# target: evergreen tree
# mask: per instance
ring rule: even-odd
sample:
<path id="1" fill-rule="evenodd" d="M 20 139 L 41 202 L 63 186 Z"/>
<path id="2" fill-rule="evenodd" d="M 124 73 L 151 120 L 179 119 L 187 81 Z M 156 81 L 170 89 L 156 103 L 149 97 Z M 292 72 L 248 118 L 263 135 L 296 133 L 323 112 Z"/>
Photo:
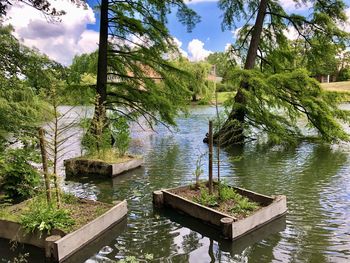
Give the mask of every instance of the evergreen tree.
<path id="1" fill-rule="evenodd" d="M 178 110 L 185 106 L 187 90 L 178 76 L 184 72 L 176 68 L 166 59 L 166 54 L 177 52 L 177 49 L 166 26 L 167 14 L 177 8 L 179 21 L 187 25 L 188 30 L 191 30 L 199 18 L 182 0 L 148 1 L 127 0 L 123 1 L 102 0 L 101 5 L 100 39 L 98 61 L 97 82 L 96 89 L 98 97 L 93 123 L 102 123 L 97 119 L 104 120 L 103 130 L 108 126 L 107 109 L 125 115 L 130 119 L 135 120 L 141 115 L 151 127 L 156 122 L 174 125 L 174 118 Z M 96 127 L 92 127 L 91 131 L 96 134 L 104 134 Z M 120 107 L 127 108 L 127 112 L 121 111 Z M 107 73 L 111 77 L 107 84 Z"/>
<path id="2" fill-rule="evenodd" d="M 244 142 L 245 138 L 251 136 L 249 128 L 254 127 L 268 132 L 270 139 L 280 142 L 284 140 L 289 141 L 294 140 L 301 135 L 296 120 L 302 116 L 306 117 L 309 127 L 314 127 L 325 140 L 342 139 L 349 139 L 339 121 L 350 122 L 348 113 L 337 108 L 338 101 L 335 95 L 325 94 L 314 80 L 309 78 L 309 73 L 302 70 L 293 71 L 293 65 L 289 70 L 281 66 L 281 60 L 288 66 L 288 58 L 292 58 L 292 52 L 288 48 L 289 42 L 284 32 L 293 28 L 306 46 L 313 49 L 312 55 L 322 55 L 332 42 L 342 46 L 348 39 L 348 34 L 341 30 L 339 26 L 345 22 L 347 18 L 344 11 L 345 5 L 343 1 L 333 0 L 307 2 L 312 5 L 309 15 L 289 14 L 283 9 L 280 2 L 269 0 L 253 0 L 249 1 L 229 0 L 219 0 L 219 7 L 224 11 L 223 20 L 223 27 L 232 29 L 241 18 L 247 21 L 240 31 L 238 40 L 233 46 L 233 50 L 245 61 L 243 71 L 231 72 L 231 80 L 240 79 L 240 86 L 234 98 L 231 102 L 231 108 L 226 121 L 219 132 L 215 136 L 221 135 L 221 141 L 223 145 L 230 145 Z M 296 4 L 303 5 L 307 1 L 295 1 Z M 270 55 L 278 49 L 281 54 Z M 260 61 L 260 69 L 256 64 Z M 252 18 L 256 21 L 251 24 Z M 313 63 L 313 68 L 317 67 Z"/>

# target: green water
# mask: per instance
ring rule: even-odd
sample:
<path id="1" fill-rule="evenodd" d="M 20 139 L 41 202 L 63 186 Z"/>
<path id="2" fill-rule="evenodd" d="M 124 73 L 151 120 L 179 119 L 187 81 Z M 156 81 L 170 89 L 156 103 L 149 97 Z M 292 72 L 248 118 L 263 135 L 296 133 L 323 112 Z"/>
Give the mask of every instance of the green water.
<path id="1" fill-rule="evenodd" d="M 187 217 L 170 211 L 157 211 L 152 208 L 152 191 L 159 189 L 187 184 L 194 181 L 193 173 L 198 155 L 207 151 L 207 145 L 202 143 L 203 136 L 206 132 L 208 119 L 215 115 L 215 108 L 205 107 L 192 108 L 189 118 L 181 117 L 178 121 L 179 129 L 172 133 L 162 127 L 157 128 L 157 132 L 144 131 L 137 127 L 133 128 L 133 140 L 131 150 L 135 153 L 142 153 L 145 158 L 145 165 L 141 168 L 112 179 L 100 180 L 93 180 L 86 178 L 73 182 L 69 181 L 65 182 L 65 189 L 78 195 L 108 202 L 127 198 L 129 210 L 127 225 L 122 230 L 109 234 L 109 240 L 101 243 L 73 262 L 111 262 L 131 255 L 142 260 L 144 255 L 152 253 L 154 262 L 350 262 L 350 144 L 331 145 L 312 143 L 304 143 L 290 148 L 275 147 L 271 148 L 251 145 L 236 148 L 230 151 L 221 150 L 221 176 L 231 184 L 269 195 L 276 194 L 285 194 L 288 199 L 288 212 L 287 216 L 246 237 L 232 243 L 221 239 L 219 235 L 209 227 Z M 78 144 L 71 144 L 75 151 L 70 155 L 79 154 Z"/>

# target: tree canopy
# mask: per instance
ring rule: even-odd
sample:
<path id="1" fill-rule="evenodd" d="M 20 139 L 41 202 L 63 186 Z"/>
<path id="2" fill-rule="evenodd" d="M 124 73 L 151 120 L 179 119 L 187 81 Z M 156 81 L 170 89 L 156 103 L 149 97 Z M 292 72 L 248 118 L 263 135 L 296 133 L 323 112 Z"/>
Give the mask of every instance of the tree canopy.
<path id="1" fill-rule="evenodd" d="M 216 137 L 221 135 L 223 144 L 228 145 L 243 142 L 245 138 L 253 136 L 249 127 L 256 127 L 269 133 L 271 139 L 278 141 L 284 140 L 289 141 L 300 137 L 297 118 L 304 116 L 309 127 L 315 128 L 325 140 L 349 139 L 341 126 L 340 121 L 349 122 L 349 115 L 346 111 L 336 110 L 338 101 L 335 95 L 326 95 L 314 81 L 308 76 L 330 71 L 331 63 L 319 63 L 321 58 L 334 56 L 334 51 L 339 47 L 346 45 L 349 40 L 349 36 L 340 26 L 346 22 L 345 5 L 344 1 L 311 1 L 312 5 L 307 15 L 294 14 L 286 12 L 279 2 L 270 0 L 250 1 L 221 0 L 218 5 L 223 11 L 223 28 L 236 28 L 239 20 L 245 20 L 244 26 L 240 29 L 238 39 L 233 45 L 232 52 L 244 61 L 244 70 L 238 72 L 242 77 L 237 79 L 237 73 L 232 73 L 230 82 L 240 79 L 240 87 L 230 105 L 231 109 L 227 120 Z M 287 37 L 286 31 L 293 29 L 297 32 L 298 38 L 297 47 L 302 49 L 298 51 Z M 296 52 L 306 54 L 304 62 L 294 60 Z M 307 68 L 309 63 L 315 71 L 311 73 L 296 69 L 300 67 Z M 295 1 L 296 4 L 303 5 L 307 1 Z M 327 120 L 327 125 L 324 125 L 323 120 Z M 275 93 L 278 89 L 283 93 Z"/>
<path id="2" fill-rule="evenodd" d="M 5 27 L 0 26 L 0 57 L 2 62 L 0 66 L 0 132 L 0 139 L 2 144 L 7 141 L 15 139 L 22 134 L 35 127 L 42 118 L 42 114 L 44 110 L 43 104 L 38 95 L 41 88 L 44 88 L 43 82 L 45 78 L 44 70 L 47 70 L 51 63 L 45 56 L 40 55 L 35 51 L 24 46 L 11 34 L 12 30 L 10 26 Z"/>
<path id="3" fill-rule="evenodd" d="M 7 13 L 7 9 L 15 3 L 18 2 L 31 6 L 34 8 L 51 17 L 58 17 L 65 14 L 65 10 L 59 10 L 52 6 L 52 5 L 49 0 L 16 0 L 18 1 L 12 0 L 0 0 L 0 17 L 6 15 Z M 70 0 L 70 1 L 79 5 L 83 5 L 85 1 L 79 0 Z"/>
<path id="4" fill-rule="evenodd" d="M 106 108 L 119 114 L 126 115 L 129 119 L 136 120 L 142 115 L 150 126 L 159 121 L 165 124 L 175 125 L 174 119 L 179 109 L 183 109 L 186 104 L 186 97 L 188 97 L 188 90 L 183 85 L 183 81 L 179 79 L 179 74 L 186 78 L 186 73 L 172 65 L 170 61 L 165 56 L 178 51 L 166 26 L 167 14 L 176 9 L 179 21 L 187 26 L 190 31 L 200 18 L 181 0 L 171 1 L 143 1 L 129 0 L 121 2 L 109 1 L 102 1 L 101 12 L 108 6 L 108 14 L 107 19 L 101 15 L 100 43 L 99 58 L 104 54 L 101 44 L 105 42 L 107 32 L 109 37 L 106 59 L 102 59 L 98 64 L 97 81 L 97 92 L 99 96 L 99 105 L 103 104 Z M 108 80 L 101 78 L 106 72 L 109 77 L 108 83 L 102 83 Z M 129 111 L 121 111 L 119 107 L 123 107 Z M 108 32 L 104 29 L 108 24 Z M 102 70 L 105 66 L 108 70 Z"/>

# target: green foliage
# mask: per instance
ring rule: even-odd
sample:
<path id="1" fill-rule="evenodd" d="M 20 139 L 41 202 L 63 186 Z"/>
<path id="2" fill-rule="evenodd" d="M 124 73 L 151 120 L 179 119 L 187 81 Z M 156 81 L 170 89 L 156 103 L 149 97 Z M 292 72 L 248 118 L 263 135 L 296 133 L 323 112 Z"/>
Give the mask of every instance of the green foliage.
<path id="1" fill-rule="evenodd" d="M 60 229 L 66 231 L 76 223 L 70 216 L 68 211 L 64 209 L 58 209 L 53 206 L 48 205 L 44 198 L 38 197 L 31 201 L 28 211 L 24 212 L 21 217 L 20 222 L 23 228 L 28 232 L 32 232 L 38 229 L 40 232 L 49 233 L 54 229 Z"/>
<path id="2" fill-rule="evenodd" d="M 234 204 L 232 208 L 231 207 L 231 212 L 237 214 L 244 214 L 244 215 L 248 214 L 258 208 L 258 204 L 239 194 L 235 191 L 235 189 L 227 185 L 227 183 L 223 181 L 219 183 L 218 187 L 218 191 L 219 197 L 220 202 L 224 202 L 230 200 L 234 201 Z"/>
<path id="3" fill-rule="evenodd" d="M 109 127 L 102 129 L 102 134 L 97 135 L 89 131 L 90 124 L 94 126 L 94 127 L 102 125 L 102 121 L 96 124 L 93 123 L 97 120 L 87 120 L 89 119 L 82 120 L 81 124 L 87 132 L 85 133 L 81 142 L 82 146 L 85 151 L 85 155 L 90 156 L 95 156 L 103 160 L 109 155 L 117 153 L 117 156 L 121 157 L 125 156 L 129 146 L 131 140 L 129 127 L 126 117 L 115 114 L 110 119 L 110 123 Z M 112 144 L 112 137 L 114 141 L 114 144 Z"/>
<path id="4" fill-rule="evenodd" d="M 237 214 L 248 214 L 258 208 L 258 204 L 249 200 L 249 199 L 245 197 L 240 197 L 242 198 L 236 198 L 235 201 L 235 205 L 232 207 L 231 212 Z"/>
<path id="5" fill-rule="evenodd" d="M 186 89 L 191 92 L 192 101 L 198 101 L 200 98 L 209 101 L 214 91 L 214 86 L 212 82 L 208 81 L 208 77 L 211 67 L 210 63 L 204 62 L 191 62 L 187 59 L 182 57 L 176 60 L 171 63 L 176 67 L 185 71 L 188 73 L 188 77 L 180 76 L 179 80 Z"/>
<path id="6" fill-rule="evenodd" d="M 202 205 L 206 206 L 213 207 L 218 205 L 218 196 L 214 194 L 209 194 L 209 191 L 207 187 L 206 186 L 202 186 L 201 188 L 200 186 L 200 195 L 199 197 L 195 197 L 194 201 L 197 202 Z"/>
<path id="7" fill-rule="evenodd" d="M 105 152 L 110 149 L 111 149 L 112 142 L 111 131 L 108 129 L 104 129 L 102 134 L 100 135 L 96 135 L 90 132 L 89 131 L 85 133 L 82 139 L 81 144 L 87 156 L 88 155 L 92 155 L 97 154 L 102 156 L 104 152 Z"/>
<path id="8" fill-rule="evenodd" d="M 216 86 L 216 91 L 219 92 L 229 92 L 236 91 L 238 89 L 238 85 L 237 84 L 239 83 L 230 84 L 232 83 L 217 83 Z"/>
<path id="9" fill-rule="evenodd" d="M 244 62 L 244 68 L 252 72 L 244 71 L 243 77 L 234 79 L 231 73 L 230 80 L 239 80 L 240 87 L 235 97 L 236 104 L 231 101 L 231 113 L 220 132 L 225 138 L 226 145 L 243 142 L 247 135 L 256 128 L 265 131 L 273 142 L 291 141 L 301 137 L 300 131 L 297 126 L 297 118 L 303 116 L 307 118 L 309 126 L 317 129 L 323 139 L 328 140 L 349 139 L 338 120 L 348 122 L 348 113 L 338 110 L 336 102 L 336 96 L 322 93 L 318 85 L 308 78 L 308 73 L 299 69 L 306 68 L 314 75 L 333 73 L 337 67 L 337 61 L 334 56 L 349 43 L 349 33 L 342 30 L 341 25 L 347 21 L 345 1 L 311 1 L 311 13 L 299 14 L 287 12 L 283 7 L 280 1 L 256 1 L 252 0 L 243 2 L 232 0 L 219 0 L 219 6 L 223 11 L 223 28 L 237 28 L 237 22 L 241 19 L 246 20 L 243 27 L 239 30 L 237 40 L 233 46 L 231 55 Z M 297 33 L 297 40 L 291 43 L 286 32 L 292 29 Z M 303 0 L 296 0 L 295 4 L 306 4 Z M 260 19 L 249 19 L 258 15 Z M 258 77 L 257 64 L 261 73 Z M 254 25 L 250 23 L 256 21 Z"/>
<path id="10" fill-rule="evenodd" d="M 232 200 L 236 200 L 240 198 L 238 193 L 231 187 L 230 187 L 223 181 L 219 183 L 218 188 L 218 192 L 220 201 L 224 201 L 223 202 L 231 199 Z"/>
<path id="11" fill-rule="evenodd" d="M 216 71 L 216 75 L 220 77 L 225 77 L 227 72 L 228 71 L 232 69 L 236 66 L 234 61 L 230 59 L 229 54 L 228 52 L 216 52 L 209 54 L 209 55 L 206 59 L 206 61 L 212 65 L 215 65 Z"/>
<path id="12" fill-rule="evenodd" d="M 126 118 L 122 116 L 117 116 L 117 118 L 113 120 L 111 124 L 112 128 L 112 135 L 115 141 L 114 144 L 120 156 L 124 156 L 126 153 L 128 149 L 131 140 L 129 126 Z"/>
<path id="13" fill-rule="evenodd" d="M 5 147 L 7 142 L 19 140 L 24 136 L 28 136 L 28 134 L 32 134 L 34 130 L 44 118 L 44 112 L 47 112 L 47 104 L 43 102 L 38 95 L 39 91 L 48 83 L 48 79 L 47 72 L 56 70 L 58 66 L 46 57 L 39 54 L 34 50 L 28 48 L 21 44 L 12 34 L 12 28 L 8 26 L 6 27 L 0 25 L 0 58 L 1 63 L 0 66 L 0 147 Z"/>
<path id="14" fill-rule="evenodd" d="M 337 77 L 337 81 L 346 81 L 350 79 L 350 68 L 342 68 L 339 72 Z"/>
<path id="15" fill-rule="evenodd" d="M 76 204 L 78 201 L 77 197 L 75 195 L 68 193 L 62 193 L 62 202 L 65 204 Z"/>
<path id="16" fill-rule="evenodd" d="M 306 119 L 308 128 L 313 128 L 318 131 L 320 136 L 326 141 L 343 140 L 348 140 L 349 136 L 342 127 L 341 122 L 349 123 L 350 119 L 350 112 L 338 108 L 338 104 L 341 100 L 341 95 L 334 93 L 324 92 L 317 81 L 309 76 L 305 70 L 296 70 L 288 73 L 272 74 L 266 74 L 256 71 L 241 70 L 234 72 L 229 76 L 232 81 L 242 80 L 249 85 L 250 89 L 241 90 L 245 97 L 246 105 L 236 103 L 232 100 L 227 101 L 227 105 L 236 109 L 242 108 L 246 114 L 246 126 L 253 127 L 268 135 L 271 142 L 280 143 L 289 143 L 303 137 L 298 120 L 301 118 Z M 246 136 L 250 137 L 255 136 L 246 129 Z"/>
<path id="17" fill-rule="evenodd" d="M 97 51 L 89 54 L 76 55 L 73 59 L 72 65 L 67 69 L 67 75 L 66 84 L 63 91 L 63 97 L 65 98 L 65 102 L 70 105 L 88 105 L 93 103 L 93 99 L 95 96 L 95 90 L 97 70 L 97 59 L 98 55 Z"/>
<path id="18" fill-rule="evenodd" d="M 34 195 L 38 189 L 40 182 L 40 176 L 38 171 L 30 164 L 30 160 L 37 160 L 37 156 L 34 155 L 32 149 L 22 148 L 20 149 L 13 149 L 7 150 L 1 158 L 0 167 L 0 172 L 3 178 L 3 183 L 2 187 L 4 192 L 8 198 L 12 199 L 17 201 L 26 199 Z"/>
<path id="19" fill-rule="evenodd" d="M 180 22 L 186 25 L 188 30 L 192 29 L 199 19 L 195 12 L 189 8 L 182 0 L 150 1 L 136 1 L 132 0 L 120 3 L 109 1 L 108 10 L 108 33 L 110 37 L 122 41 L 110 41 L 108 48 L 108 70 L 109 80 L 106 90 L 103 86 L 98 91 L 103 101 L 96 105 L 105 105 L 107 110 L 119 112 L 120 108 L 126 108 L 130 110 L 126 113 L 130 119 L 137 121 L 141 115 L 151 127 L 158 122 L 175 126 L 175 118 L 180 111 L 186 110 L 186 101 L 188 93 L 181 80 L 181 76 L 187 76 L 184 71 L 175 67 L 166 59 L 167 55 L 179 52 L 166 25 L 168 13 L 175 11 Z"/>
<path id="20" fill-rule="evenodd" d="M 203 169 L 203 164 L 204 166 L 203 161 L 202 163 L 204 156 L 205 158 L 206 153 L 201 153 L 198 157 L 196 161 L 196 165 L 195 170 L 193 173 L 194 177 L 195 175 L 196 185 L 198 188 L 199 184 L 199 178 L 203 173 L 204 172 Z"/>

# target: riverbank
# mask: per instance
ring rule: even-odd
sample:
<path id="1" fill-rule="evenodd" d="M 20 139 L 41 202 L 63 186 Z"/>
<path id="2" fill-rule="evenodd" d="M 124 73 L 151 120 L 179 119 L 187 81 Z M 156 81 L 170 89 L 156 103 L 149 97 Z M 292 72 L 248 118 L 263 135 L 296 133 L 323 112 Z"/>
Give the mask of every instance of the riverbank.
<path id="1" fill-rule="evenodd" d="M 350 94 L 350 81 L 343 81 L 341 82 L 335 82 L 325 83 L 321 83 L 321 86 L 324 90 L 329 91 L 339 92 L 348 93 Z"/>

